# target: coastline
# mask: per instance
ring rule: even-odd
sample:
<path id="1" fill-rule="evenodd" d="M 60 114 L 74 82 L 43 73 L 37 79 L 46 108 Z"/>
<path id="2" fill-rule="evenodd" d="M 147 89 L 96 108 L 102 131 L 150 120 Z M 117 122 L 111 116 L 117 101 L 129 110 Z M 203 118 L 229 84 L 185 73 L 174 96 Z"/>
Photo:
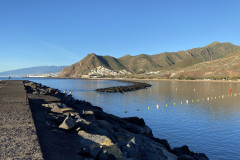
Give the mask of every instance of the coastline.
<path id="1" fill-rule="evenodd" d="M 232 80 L 231 81 L 227 80 L 187 80 L 171 79 L 140 79 L 134 78 L 136 79 L 130 78 L 105 78 L 107 77 L 103 78 L 76 78 L 70 77 L 72 78 L 60 77 L 35 77 L 33 78 L 38 78 L 55 79 L 73 79 L 90 80 L 108 80 L 125 81 L 169 81 L 186 82 L 203 82 L 224 83 L 240 83 L 240 81 L 236 81 Z M 31 78 L 33 77 L 29 77 L 27 78 Z"/>
<path id="2" fill-rule="evenodd" d="M 28 96 L 33 115 L 41 145 L 43 147 L 45 158 L 49 159 L 52 153 L 45 151 L 49 148 L 55 148 L 60 147 L 53 144 L 49 144 L 45 139 L 53 138 L 49 141 L 57 141 L 57 144 L 65 144 L 65 148 L 73 148 L 67 152 L 62 152 L 62 147 L 56 149 L 55 153 L 67 156 L 69 152 L 76 155 L 71 155 L 72 159 L 86 158 L 103 159 L 125 159 L 129 158 L 138 159 L 164 159 L 170 159 L 174 160 L 187 159 L 199 159 L 206 160 L 208 159 L 206 155 L 201 153 L 195 153 L 190 151 L 187 146 L 172 149 L 166 140 L 157 138 L 154 137 L 150 128 L 145 124 L 144 120 L 136 117 L 122 118 L 106 113 L 99 107 L 95 106 L 88 102 L 75 99 L 71 96 L 67 96 L 57 89 L 50 88 L 40 84 L 29 81 L 25 81 L 26 90 L 28 91 Z M 62 138 L 66 139 L 70 143 L 66 145 Z M 50 126 L 43 125 L 43 123 L 50 123 Z"/>
<path id="3" fill-rule="evenodd" d="M 123 78 L 90 78 L 89 80 L 115 80 L 120 81 L 118 80 L 122 81 L 120 80 L 125 81 L 125 80 L 128 81 L 136 81 L 134 80 L 139 81 L 170 81 L 185 82 L 206 82 L 221 83 L 240 83 L 240 81 L 235 81 L 219 80 L 186 80 L 170 79 L 133 79 L 125 78 L 127 79 Z M 87 80 L 89 79 L 85 79 Z"/>

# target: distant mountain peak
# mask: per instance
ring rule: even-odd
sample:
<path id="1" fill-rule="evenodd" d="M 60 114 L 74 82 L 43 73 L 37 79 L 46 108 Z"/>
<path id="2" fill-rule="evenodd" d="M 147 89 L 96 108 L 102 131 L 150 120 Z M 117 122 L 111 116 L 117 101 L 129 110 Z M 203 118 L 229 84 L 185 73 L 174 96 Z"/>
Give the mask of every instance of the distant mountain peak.
<path id="1" fill-rule="evenodd" d="M 214 41 L 214 42 L 210 44 L 215 44 L 222 43 L 218 41 Z"/>
<path id="2" fill-rule="evenodd" d="M 127 54 L 122 57 L 120 58 L 124 58 L 133 57 L 129 54 Z"/>
<path id="3" fill-rule="evenodd" d="M 14 70 L 7 71 L 3 72 L 0 72 L 0 76 L 7 76 L 12 75 L 10 76 L 18 77 L 30 75 L 39 74 L 44 74 L 55 73 L 62 72 L 60 71 L 68 66 L 37 66 L 35 67 L 25 68 Z"/>
<path id="4" fill-rule="evenodd" d="M 88 54 L 88 56 L 96 56 L 96 54 L 95 53 L 92 53 Z"/>
<path id="5" fill-rule="evenodd" d="M 212 46 L 218 44 L 222 43 L 221 42 L 215 41 L 210 44 L 206 46 Z"/>

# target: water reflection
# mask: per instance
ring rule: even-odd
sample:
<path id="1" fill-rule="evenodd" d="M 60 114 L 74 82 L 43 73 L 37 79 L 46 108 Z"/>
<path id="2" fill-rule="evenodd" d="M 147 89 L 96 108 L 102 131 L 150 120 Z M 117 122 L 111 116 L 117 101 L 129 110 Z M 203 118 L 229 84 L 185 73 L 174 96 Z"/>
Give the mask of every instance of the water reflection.
<path id="1" fill-rule="evenodd" d="M 95 105 L 102 107 L 104 111 L 121 117 L 136 116 L 144 118 L 146 122 L 153 130 L 153 134 L 157 137 L 166 138 L 173 147 L 187 144 L 194 152 L 204 152 L 212 159 L 224 160 L 226 159 L 231 160 L 239 159 L 240 153 L 238 150 L 240 143 L 240 84 L 232 83 L 190 82 L 168 81 L 146 81 L 154 86 L 150 88 L 126 93 L 98 93 L 93 90 L 99 88 L 120 85 L 129 85 L 124 83 L 107 80 L 88 80 L 54 79 L 31 79 L 31 80 L 62 90 L 72 90 L 74 97 L 88 101 Z M 238 93 L 235 97 L 234 93 Z M 187 99 L 189 103 L 185 103 Z M 156 105 L 159 105 L 158 110 Z M 231 93 L 228 91 L 232 89 Z"/>
<path id="2" fill-rule="evenodd" d="M 211 159 L 235 159 L 240 156 L 240 155 L 236 149 L 240 144 L 239 132 L 240 130 L 240 122 L 239 95 L 234 97 L 234 93 L 239 93 L 240 91 L 239 84 L 223 83 L 195 82 L 159 81 L 148 81 L 154 86 L 145 90 L 141 90 L 122 94 L 118 93 L 111 94 L 107 93 L 101 93 L 91 92 L 91 97 L 86 93 L 82 93 L 87 100 L 94 103 L 96 105 L 103 107 L 104 110 L 108 112 L 122 117 L 129 116 L 136 116 L 143 117 L 147 123 L 153 130 L 154 135 L 158 137 L 167 138 L 172 146 L 178 146 L 188 144 L 193 151 L 206 153 Z M 232 95 L 228 96 L 229 92 L 229 89 L 232 89 Z M 189 104 L 186 104 L 186 100 L 188 100 Z M 156 105 L 160 105 L 157 110 Z M 128 113 L 123 113 L 126 109 Z M 224 94 L 224 98 L 220 97 Z M 167 103 L 169 107 L 165 107 Z M 146 109 L 150 106 L 150 110 Z"/>

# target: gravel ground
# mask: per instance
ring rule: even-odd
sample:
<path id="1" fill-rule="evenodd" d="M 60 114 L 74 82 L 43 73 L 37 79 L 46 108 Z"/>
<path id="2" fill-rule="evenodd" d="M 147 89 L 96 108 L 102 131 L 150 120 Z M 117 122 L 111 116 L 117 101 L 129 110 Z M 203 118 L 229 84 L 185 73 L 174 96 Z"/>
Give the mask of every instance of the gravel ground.
<path id="1" fill-rule="evenodd" d="M 35 128 L 30 107 L 27 103 L 26 98 L 26 92 L 22 81 L 14 81 L 2 81 L 0 84 L 0 145 L 0 159 L 43 159 L 41 150 L 36 132 L 36 128 Z"/>

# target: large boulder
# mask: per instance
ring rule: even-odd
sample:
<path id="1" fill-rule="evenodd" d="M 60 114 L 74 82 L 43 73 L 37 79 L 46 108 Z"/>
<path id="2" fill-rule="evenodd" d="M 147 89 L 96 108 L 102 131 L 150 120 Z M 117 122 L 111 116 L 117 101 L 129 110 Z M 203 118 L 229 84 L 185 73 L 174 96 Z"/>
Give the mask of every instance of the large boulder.
<path id="1" fill-rule="evenodd" d="M 163 145 L 164 147 L 165 145 L 165 147 L 168 151 L 172 151 L 172 149 L 169 144 L 167 140 L 165 139 L 161 139 L 153 137 L 150 139 L 152 139 L 157 142 Z"/>
<path id="2" fill-rule="evenodd" d="M 82 115 L 84 118 L 93 119 L 94 117 L 94 112 L 90 110 L 82 110 Z"/>
<path id="3" fill-rule="evenodd" d="M 87 115 L 93 115 L 94 114 L 93 111 L 89 110 L 87 111 L 83 110 L 82 113 L 82 114 Z"/>
<path id="4" fill-rule="evenodd" d="M 177 160 L 195 160 L 192 156 L 188 155 L 183 155 L 179 156 Z"/>
<path id="5" fill-rule="evenodd" d="M 51 112 L 58 113 L 62 113 L 64 112 L 60 109 L 62 108 L 60 108 L 56 105 L 55 104 L 51 110 Z"/>
<path id="6" fill-rule="evenodd" d="M 59 128 L 63 129 L 68 130 L 72 129 L 76 124 L 76 122 L 69 116 L 67 116 L 63 122 L 59 127 Z"/>
<path id="7" fill-rule="evenodd" d="M 189 155 L 190 154 L 190 150 L 189 150 L 188 146 L 184 145 L 185 146 L 173 148 L 172 152 L 176 155 L 178 156 L 185 155 Z"/>
<path id="8" fill-rule="evenodd" d="M 151 127 L 150 129 L 148 126 L 139 126 L 132 123 L 124 123 L 126 124 L 122 125 L 123 128 L 133 133 L 138 134 L 142 134 L 146 136 L 151 137 L 153 136 L 152 133 Z"/>
<path id="9" fill-rule="evenodd" d="M 140 134 L 132 134 L 121 132 L 123 133 L 118 133 L 116 136 L 119 144 L 123 153 L 126 158 L 136 158 L 142 160 L 147 160 L 158 159 L 165 160 L 169 159 L 176 160 L 177 158 L 177 156 L 173 154 L 166 150 L 164 146 L 156 142 L 155 142 L 149 138 L 144 136 Z"/>
<path id="10" fill-rule="evenodd" d="M 121 118 L 124 120 L 131 123 L 135 124 L 139 126 L 145 126 L 146 125 L 143 119 L 142 118 L 134 117 L 127 117 L 125 118 Z"/>
<path id="11" fill-rule="evenodd" d="M 42 106 L 49 108 L 53 108 L 55 106 L 59 107 L 60 105 L 61 107 L 61 103 L 50 103 L 46 104 L 42 104 Z"/>
<path id="12" fill-rule="evenodd" d="M 108 138 L 108 137 L 101 135 L 94 134 L 88 133 L 83 130 L 80 130 L 78 133 L 78 135 L 82 137 L 98 144 L 101 146 L 106 145 L 104 146 L 109 146 L 114 145 L 111 140 L 111 139 Z"/>
<path id="13" fill-rule="evenodd" d="M 58 90 L 51 88 L 47 88 L 46 91 L 51 94 L 53 94 Z"/>
<path id="14" fill-rule="evenodd" d="M 173 153 L 178 156 L 178 160 L 186 160 L 184 159 L 189 160 L 208 160 L 208 158 L 205 154 L 201 153 L 195 153 L 190 151 L 188 147 L 189 146 L 183 145 L 185 146 L 173 148 L 172 153 Z"/>
<path id="15" fill-rule="evenodd" d="M 114 132 L 113 129 L 112 125 L 107 121 L 105 120 L 98 120 L 97 122 L 99 127 L 104 129 L 110 132 Z"/>
<path id="16" fill-rule="evenodd" d="M 116 158 L 118 159 L 122 159 L 123 157 L 122 153 L 118 146 L 117 145 L 113 143 L 111 139 L 103 135 L 94 134 L 88 133 L 83 130 L 80 130 L 78 133 L 78 135 L 85 139 L 90 141 L 94 143 L 95 145 L 100 147 L 104 149 L 100 152 L 104 151 L 102 152 L 107 153 L 109 154 L 103 157 L 108 157 L 108 155 L 112 155 Z M 99 156 L 103 156 L 101 153 Z M 103 159 L 105 158 L 100 158 Z"/>

